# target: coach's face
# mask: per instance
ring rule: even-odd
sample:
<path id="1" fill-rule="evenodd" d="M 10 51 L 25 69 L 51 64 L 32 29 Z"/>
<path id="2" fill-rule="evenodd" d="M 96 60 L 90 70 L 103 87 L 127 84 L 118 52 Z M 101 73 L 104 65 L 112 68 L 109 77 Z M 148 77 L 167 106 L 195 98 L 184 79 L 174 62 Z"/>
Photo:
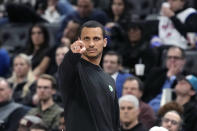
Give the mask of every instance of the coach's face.
<path id="1" fill-rule="evenodd" d="M 103 37 L 103 33 L 101 28 L 99 27 L 94 27 L 88 28 L 90 27 L 84 27 L 81 32 L 81 40 L 84 42 L 86 50 L 82 55 L 82 57 L 85 57 L 89 59 L 90 60 L 92 60 L 100 58 L 102 54 L 103 48 L 106 47 L 107 42 L 106 38 Z"/>

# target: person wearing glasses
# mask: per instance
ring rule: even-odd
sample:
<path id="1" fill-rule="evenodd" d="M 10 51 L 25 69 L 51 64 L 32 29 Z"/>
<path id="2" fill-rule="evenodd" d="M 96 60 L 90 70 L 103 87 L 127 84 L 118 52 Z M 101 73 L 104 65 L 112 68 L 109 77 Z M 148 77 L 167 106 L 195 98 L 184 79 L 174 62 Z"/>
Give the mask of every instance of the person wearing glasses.
<path id="1" fill-rule="evenodd" d="M 146 80 L 145 81 L 145 92 L 143 97 L 142 98 L 146 103 L 147 101 L 156 113 L 160 107 L 160 105 L 162 94 L 162 90 L 168 88 L 174 88 L 175 82 L 176 84 L 176 79 L 177 75 L 181 74 L 185 75 L 189 74 L 189 73 L 183 70 L 183 68 L 185 64 L 185 55 L 184 50 L 178 47 L 174 46 L 173 46 L 168 49 L 166 59 L 166 67 L 164 68 L 153 68 L 148 75 Z"/>
<path id="2" fill-rule="evenodd" d="M 36 108 L 31 109 L 28 113 L 28 115 L 36 115 L 41 117 L 46 125 L 49 129 L 55 129 L 58 127 L 58 123 L 61 112 L 63 112 L 63 109 L 55 103 L 53 99 L 53 95 L 55 94 L 56 90 L 56 83 L 55 79 L 51 76 L 46 74 L 42 74 L 38 79 L 36 85 L 36 95 L 38 99 L 39 103 Z"/>
<path id="3" fill-rule="evenodd" d="M 167 129 L 169 130 L 167 131 L 181 131 L 182 124 L 182 120 L 181 116 L 177 111 L 173 110 L 166 112 L 161 121 L 161 126 Z"/>

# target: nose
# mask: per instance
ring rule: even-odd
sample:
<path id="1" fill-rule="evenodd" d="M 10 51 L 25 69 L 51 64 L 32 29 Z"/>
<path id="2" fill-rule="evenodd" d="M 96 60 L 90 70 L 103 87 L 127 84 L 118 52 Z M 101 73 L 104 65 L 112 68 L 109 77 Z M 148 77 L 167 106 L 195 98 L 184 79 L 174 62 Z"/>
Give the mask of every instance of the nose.
<path id="1" fill-rule="evenodd" d="M 94 43 L 92 39 L 89 44 L 89 47 L 94 47 L 95 44 Z"/>

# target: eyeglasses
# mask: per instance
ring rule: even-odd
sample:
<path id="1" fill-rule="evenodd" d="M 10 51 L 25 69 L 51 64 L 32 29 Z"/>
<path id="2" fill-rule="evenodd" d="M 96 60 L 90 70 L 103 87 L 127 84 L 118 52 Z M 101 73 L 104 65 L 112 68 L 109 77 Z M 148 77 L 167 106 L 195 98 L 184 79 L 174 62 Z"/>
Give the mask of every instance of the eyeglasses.
<path id="1" fill-rule="evenodd" d="M 165 123 L 171 122 L 172 125 L 178 125 L 180 123 L 174 120 L 171 120 L 167 118 L 162 118 L 162 122 L 166 122 Z"/>
<path id="2" fill-rule="evenodd" d="M 170 59 L 179 60 L 183 58 L 179 56 L 178 56 L 167 56 L 168 61 Z"/>

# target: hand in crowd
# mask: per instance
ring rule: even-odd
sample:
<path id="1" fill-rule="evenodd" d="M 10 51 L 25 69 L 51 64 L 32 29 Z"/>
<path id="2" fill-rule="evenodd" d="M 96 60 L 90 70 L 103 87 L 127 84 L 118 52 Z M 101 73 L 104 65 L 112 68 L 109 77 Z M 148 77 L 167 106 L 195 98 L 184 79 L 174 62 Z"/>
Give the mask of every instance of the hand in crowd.
<path id="1" fill-rule="evenodd" d="M 78 40 L 74 42 L 71 46 L 71 51 L 74 53 L 78 53 L 83 54 L 86 50 L 84 42 L 80 40 Z"/>
<path id="2" fill-rule="evenodd" d="M 169 78 L 174 75 L 176 75 L 179 71 L 180 73 L 180 67 L 179 69 L 178 65 L 171 65 L 169 69 L 168 70 L 167 75 Z"/>
<path id="3" fill-rule="evenodd" d="M 163 6 L 162 9 L 162 14 L 165 16 L 169 17 L 169 18 L 174 16 L 176 14 L 168 7 Z"/>

